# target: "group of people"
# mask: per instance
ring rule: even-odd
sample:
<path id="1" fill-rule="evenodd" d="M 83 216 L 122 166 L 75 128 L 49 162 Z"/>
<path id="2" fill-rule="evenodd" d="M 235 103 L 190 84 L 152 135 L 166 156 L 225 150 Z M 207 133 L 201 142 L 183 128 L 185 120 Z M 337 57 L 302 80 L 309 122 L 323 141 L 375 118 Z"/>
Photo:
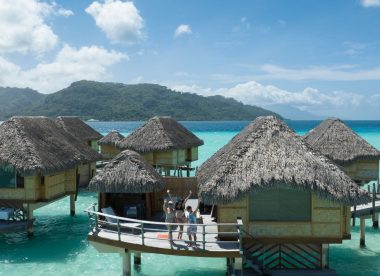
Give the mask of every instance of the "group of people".
<path id="1" fill-rule="evenodd" d="M 186 244 L 190 247 L 197 247 L 197 224 L 197 214 L 199 207 L 200 200 L 198 199 L 197 207 L 193 210 L 190 205 L 186 206 L 186 203 L 192 194 L 190 189 L 189 194 L 185 199 L 178 201 L 174 203 L 170 195 L 170 190 L 167 190 L 169 200 L 167 199 L 164 200 L 163 210 L 165 214 L 165 222 L 170 223 L 178 223 L 179 229 L 177 239 L 182 239 L 182 236 L 184 227 L 183 223 L 187 223 L 187 233 L 189 240 Z M 173 242 L 172 231 L 174 229 L 174 225 L 166 225 L 169 231 L 169 235 L 168 237 L 170 242 Z"/>

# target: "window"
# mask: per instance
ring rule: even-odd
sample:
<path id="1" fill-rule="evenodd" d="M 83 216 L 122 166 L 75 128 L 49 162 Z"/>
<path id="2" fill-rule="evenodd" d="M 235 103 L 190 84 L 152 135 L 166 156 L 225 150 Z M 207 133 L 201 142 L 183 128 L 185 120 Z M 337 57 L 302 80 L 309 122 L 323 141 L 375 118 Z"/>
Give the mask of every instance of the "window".
<path id="1" fill-rule="evenodd" d="M 15 168 L 8 166 L 0 166 L 0 188 L 15 188 L 16 186 Z"/>
<path id="2" fill-rule="evenodd" d="M 258 192 L 253 192 L 250 194 L 249 207 L 249 216 L 251 221 L 311 221 L 311 192 L 284 188 L 271 188 L 273 189 L 268 189 Z"/>
<path id="3" fill-rule="evenodd" d="M 42 186 L 45 185 L 45 176 L 42 175 L 41 178 L 41 184 Z"/>
<path id="4" fill-rule="evenodd" d="M 24 188 L 24 176 L 23 176 L 19 173 L 17 171 L 16 176 L 16 180 L 17 188 Z"/>

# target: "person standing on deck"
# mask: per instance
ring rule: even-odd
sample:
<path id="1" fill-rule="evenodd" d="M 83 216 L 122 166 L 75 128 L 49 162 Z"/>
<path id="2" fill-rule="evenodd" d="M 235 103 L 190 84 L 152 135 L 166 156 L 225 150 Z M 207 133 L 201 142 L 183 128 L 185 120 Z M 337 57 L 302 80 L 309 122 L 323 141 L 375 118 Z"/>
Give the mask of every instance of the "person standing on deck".
<path id="1" fill-rule="evenodd" d="M 175 223 L 175 213 L 174 204 L 172 200 L 169 200 L 169 202 L 166 198 L 164 199 L 163 210 L 165 214 L 165 222 L 168 223 Z M 167 228 L 169 232 L 168 237 L 169 242 L 172 243 L 173 243 L 173 237 L 172 235 L 173 225 L 167 225 Z M 170 191 L 168 189 L 167 193 L 169 194 Z"/>
<path id="2" fill-rule="evenodd" d="M 186 209 L 187 213 L 186 215 L 188 222 L 187 232 L 189 240 L 188 246 L 192 246 L 195 248 L 197 247 L 197 243 L 196 245 L 197 239 L 197 235 L 196 237 L 197 231 L 197 225 L 196 227 L 197 221 L 197 214 L 199 207 L 200 202 L 200 198 L 199 197 L 196 208 L 193 211 L 191 206 L 187 206 Z M 192 237 L 193 239 L 194 242 L 192 242 Z"/>
<path id="3" fill-rule="evenodd" d="M 182 239 L 182 237 L 184 226 L 182 224 L 186 222 L 186 218 L 184 210 L 187 200 L 189 199 L 192 193 L 191 189 L 189 192 L 189 194 L 185 199 L 178 202 L 177 203 L 175 208 L 176 210 L 176 223 L 180 223 L 181 225 L 179 225 L 179 230 L 178 234 L 177 239 Z"/>

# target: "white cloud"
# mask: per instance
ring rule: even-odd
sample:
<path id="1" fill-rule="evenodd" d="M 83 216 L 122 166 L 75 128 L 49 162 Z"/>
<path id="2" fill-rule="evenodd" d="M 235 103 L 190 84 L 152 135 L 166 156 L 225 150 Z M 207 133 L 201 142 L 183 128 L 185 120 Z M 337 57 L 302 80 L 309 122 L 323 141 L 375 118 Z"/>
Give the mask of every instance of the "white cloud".
<path id="1" fill-rule="evenodd" d="M 189 25 L 185 24 L 180 24 L 176 29 L 174 35 L 175 38 L 185 34 L 191 34 L 192 32 L 191 27 Z"/>
<path id="2" fill-rule="evenodd" d="M 67 16 L 72 15 L 72 12 L 59 6 L 54 2 L 50 4 L 41 2 L 37 0 L 16 0 L 12 1 L 6 0 L 0 0 L 0 53 L 13 52 L 17 52 L 26 54 L 30 52 L 40 54 L 53 48 L 58 43 L 58 37 L 46 22 L 47 17 L 51 15 L 60 15 Z"/>
<path id="3" fill-rule="evenodd" d="M 24 70 L 19 66 L 8 61 L 0 57 L 0 86 L 30 87 L 44 93 L 54 92 L 67 86 L 72 82 L 84 79 L 91 80 L 105 80 L 110 77 L 107 72 L 107 68 L 122 60 L 128 59 L 128 56 L 122 53 L 114 51 L 109 51 L 103 48 L 95 46 L 85 47 L 78 49 L 65 45 L 58 53 L 53 62 L 49 63 L 41 63 L 29 70 Z"/>
<path id="4" fill-rule="evenodd" d="M 380 7 L 380 0 L 361 0 L 362 7 L 363 6 L 368 8 L 369 7 Z"/>
<path id="5" fill-rule="evenodd" d="M 93 17 L 97 25 L 113 43 L 125 43 L 132 44 L 142 39 L 144 35 L 143 33 L 144 21 L 140 14 L 139 10 L 136 7 L 133 2 L 125 2 L 117 0 L 107 0 L 103 3 L 101 3 L 96 1 L 91 4 L 85 11 Z"/>
<path id="6" fill-rule="evenodd" d="M 322 105 L 339 106 L 349 105 L 356 106 L 365 98 L 362 95 L 358 94 L 336 91 L 329 93 L 323 93 L 316 89 L 308 87 L 301 91 L 295 92 L 284 90 L 272 85 L 263 85 L 255 81 L 248 81 L 250 82 L 241 83 L 229 88 L 221 88 L 217 89 L 205 88 L 195 85 L 173 85 L 171 88 L 178 91 L 195 93 L 206 96 L 217 95 L 221 95 L 227 97 L 231 97 L 246 104 L 265 106 L 277 104 L 287 104 L 300 107 L 311 106 L 324 106 Z"/>
<path id="7" fill-rule="evenodd" d="M 291 69 L 275 65 L 269 64 L 261 66 L 261 70 L 268 74 L 261 76 L 257 77 L 260 79 L 270 79 L 293 80 L 313 80 L 336 81 L 349 81 L 372 80 L 380 80 L 380 67 L 364 70 L 353 70 L 352 66 L 324 67 L 312 67 L 304 69 Z"/>

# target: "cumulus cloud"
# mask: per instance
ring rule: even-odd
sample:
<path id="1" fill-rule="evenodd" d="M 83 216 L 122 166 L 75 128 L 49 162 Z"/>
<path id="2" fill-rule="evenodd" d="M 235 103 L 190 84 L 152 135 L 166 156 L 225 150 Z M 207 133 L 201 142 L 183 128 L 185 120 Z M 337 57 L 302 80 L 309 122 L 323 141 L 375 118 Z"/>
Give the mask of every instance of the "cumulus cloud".
<path id="1" fill-rule="evenodd" d="M 96 1 L 91 4 L 85 11 L 93 17 L 97 25 L 113 43 L 125 43 L 132 44 L 142 39 L 144 35 L 143 33 L 144 21 L 140 14 L 139 10 L 136 7 L 133 2 L 125 2 L 117 0 L 107 0 L 103 3 L 101 3 Z"/>
<path id="2" fill-rule="evenodd" d="M 85 47 L 78 49 L 65 45 L 59 52 L 55 58 L 51 63 L 41 63 L 32 69 L 26 70 L 15 64 L 8 61 L 0 56 L 0 86 L 30 87 L 44 93 L 54 92 L 67 86 L 72 82 L 83 79 L 92 80 L 104 80 L 110 77 L 107 72 L 107 68 L 120 61 L 128 59 L 128 56 L 122 53 L 114 51 L 109 51 L 103 48 L 95 46 Z"/>
<path id="3" fill-rule="evenodd" d="M 380 0 L 361 0 L 362 7 L 363 6 L 368 8 L 369 7 L 380 7 Z"/>
<path id="4" fill-rule="evenodd" d="M 353 70 L 352 66 L 324 67 L 314 67 L 303 69 L 292 69 L 270 64 L 268 64 L 261 66 L 261 70 L 267 74 L 258 78 L 263 79 L 271 79 L 294 80 L 313 80 L 336 81 L 349 81 L 372 80 L 380 80 L 380 67 L 370 69 L 362 70 Z"/>
<path id="5" fill-rule="evenodd" d="M 174 37 L 176 38 L 182 35 L 187 34 L 191 34 L 192 32 L 191 27 L 189 25 L 185 24 L 180 24 L 176 29 L 174 33 Z"/>
<path id="6" fill-rule="evenodd" d="M 49 4 L 37 1 L 38 0 L 16 0 L 12 1 L 4 0 L 0 0 L 0 53 L 13 52 L 17 52 L 26 54 L 30 52 L 40 54 L 53 48 L 58 43 L 58 36 L 54 33 L 52 29 L 46 22 L 47 17 L 51 15 L 59 15 L 68 16 L 73 14 L 72 12 L 61 7 L 54 2 Z"/>
<path id="7" fill-rule="evenodd" d="M 171 88 L 178 91 L 195 93 L 206 96 L 217 95 L 222 95 L 226 97 L 231 97 L 246 104 L 250 104 L 262 106 L 267 106 L 277 104 L 287 104 L 300 107 L 311 106 L 320 106 L 324 105 L 337 106 L 351 105 L 356 106 L 365 98 L 362 95 L 358 94 L 336 91 L 328 93 L 323 93 L 314 88 L 308 87 L 303 90 L 298 92 L 288 91 L 272 85 L 264 85 L 254 81 L 249 81 L 249 82 L 238 84 L 229 88 L 221 88 L 217 89 L 205 88 L 195 85 L 175 85 Z"/>

